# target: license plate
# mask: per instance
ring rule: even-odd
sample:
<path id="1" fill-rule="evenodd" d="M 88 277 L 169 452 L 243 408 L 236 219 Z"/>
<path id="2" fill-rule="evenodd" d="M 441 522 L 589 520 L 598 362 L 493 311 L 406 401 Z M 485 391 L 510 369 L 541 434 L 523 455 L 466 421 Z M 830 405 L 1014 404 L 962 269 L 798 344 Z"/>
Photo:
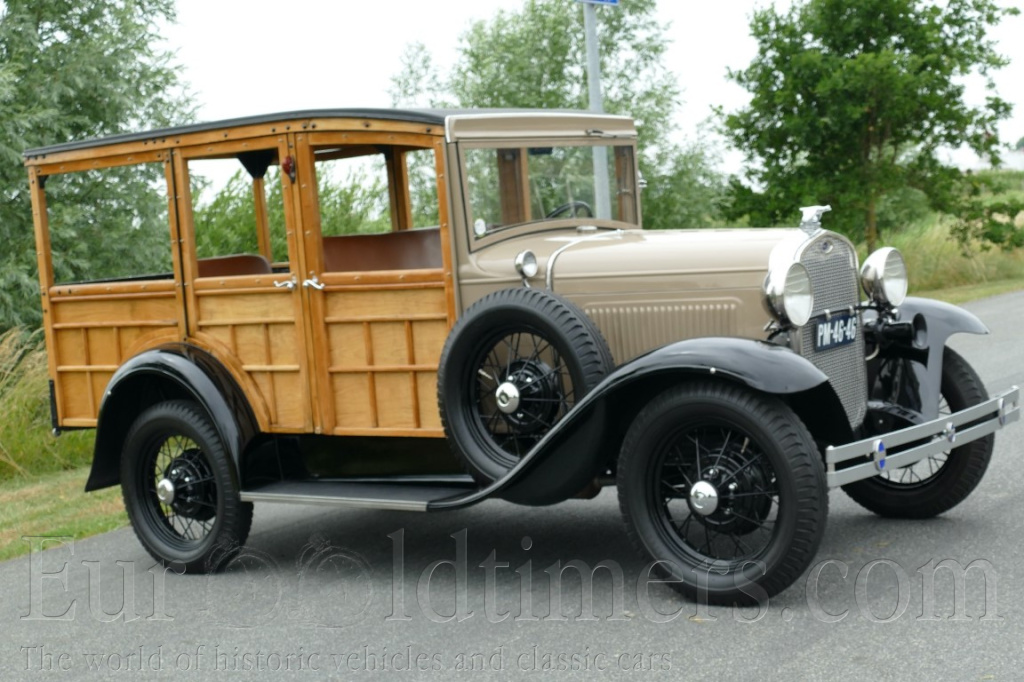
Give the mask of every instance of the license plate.
<path id="1" fill-rule="evenodd" d="M 823 320 L 817 323 L 815 331 L 814 350 L 820 351 L 850 344 L 857 338 L 857 316 L 846 314 L 843 315 L 834 315 L 828 320 Z"/>

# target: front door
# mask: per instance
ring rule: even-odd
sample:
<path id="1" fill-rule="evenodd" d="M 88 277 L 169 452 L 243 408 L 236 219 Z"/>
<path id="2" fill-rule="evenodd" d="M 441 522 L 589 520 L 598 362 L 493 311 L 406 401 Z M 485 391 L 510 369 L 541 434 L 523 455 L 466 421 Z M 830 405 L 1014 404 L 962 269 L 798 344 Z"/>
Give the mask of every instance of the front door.
<path id="1" fill-rule="evenodd" d="M 441 137 L 413 132 L 314 132 L 296 135 L 298 171 L 303 188 L 303 238 L 305 269 L 300 278 L 307 299 L 319 432 L 332 435 L 443 436 L 436 400 L 436 377 L 441 351 L 454 315 Z"/>

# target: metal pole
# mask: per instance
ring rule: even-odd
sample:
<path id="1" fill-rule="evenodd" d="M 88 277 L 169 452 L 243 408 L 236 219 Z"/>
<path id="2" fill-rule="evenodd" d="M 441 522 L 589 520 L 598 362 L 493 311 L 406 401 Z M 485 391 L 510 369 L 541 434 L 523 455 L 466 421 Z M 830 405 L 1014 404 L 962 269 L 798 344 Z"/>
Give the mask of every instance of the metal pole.
<path id="1" fill-rule="evenodd" d="M 597 23 L 596 8 L 594 3 L 583 1 L 587 62 L 589 107 L 592 112 L 603 113 L 599 49 L 597 38 Z M 611 217 L 607 151 L 605 145 L 593 148 L 593 154 L 596 218 L 607 219 Z"/>

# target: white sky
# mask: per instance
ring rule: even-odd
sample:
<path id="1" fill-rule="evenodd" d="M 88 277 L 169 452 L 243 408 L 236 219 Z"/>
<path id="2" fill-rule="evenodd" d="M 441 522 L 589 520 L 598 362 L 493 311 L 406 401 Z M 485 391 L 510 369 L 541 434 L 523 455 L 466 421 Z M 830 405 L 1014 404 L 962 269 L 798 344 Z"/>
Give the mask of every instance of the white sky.
<path id="1" fill-rule="evenodd" d="M 249 0 L 245 1 L 177 0 L 178 24 L 167 29 L 168 46 L 176 52 L 199 103 L 198 119 L 205 121 L 279 111 L 326 107 L 388 107 L 390 78 L 400 70 L 400 57 L 408 42 L 424 42 L 442 69 L 454 62 L 458 37 L 473 20 L 490 18 L 499 9 L 521 8 L 524 0 L 454 0 L 379 2 L 312 0 Z M 727 67 L 744 68 L 756 54 L 756 46 L 749 34 L 749 18 L 753 8 L 770 4 L 770 0 L 660 0 L 658 12 L 671 42 L 667 65 L 677 77 L 684 96 L 678 119 L 683 135 L 693 139 L 700 134 L 696 127 L 710 115 L 712 105 L 723 105 L 728 112 L 748 102 L 747 93 L 725 77 Z M 1010 144 L 1024 135 L 1024 15 L 1006 19 L 993 33 L 1001 51 L 1013 61 L 996 75 L 999 94 L 1016 104 L 1013 118 L 1001 125 L 1001 138 Z M 724 154 L 723 170 L 738 171 L 743 157 L 734 152 Z M 983 102 L 983 89 L 978 87 L 968 93 L 973 104 Z M 617 10 L 612 7 L 598 7 L 598 14 Z M 776 0 L 776 6 L 787 7 L 790 0 Z"/>

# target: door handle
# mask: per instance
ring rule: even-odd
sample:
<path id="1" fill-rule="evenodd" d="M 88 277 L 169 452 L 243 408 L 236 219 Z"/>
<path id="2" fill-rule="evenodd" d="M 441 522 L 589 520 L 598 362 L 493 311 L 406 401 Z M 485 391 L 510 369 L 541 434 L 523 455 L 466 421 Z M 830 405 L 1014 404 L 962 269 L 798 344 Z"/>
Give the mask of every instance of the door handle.
<path id="1" fill-rule="evenodd" d="M 304 280 L 303 287 L 307 288 L 311 287 L 317 290 L 323 290 L 326 286 L 318 280 L 317 276 L 314 275 L 312 278 Z"/>
<path id="2" fill-rule="evenodd" d="M 293 275 L 290 279 L 283 281 L 274 281 L 273 283 L 276 288 L 285 288 L 292 291 L 295 287 L 297 282 L 297 278 Z"/>

